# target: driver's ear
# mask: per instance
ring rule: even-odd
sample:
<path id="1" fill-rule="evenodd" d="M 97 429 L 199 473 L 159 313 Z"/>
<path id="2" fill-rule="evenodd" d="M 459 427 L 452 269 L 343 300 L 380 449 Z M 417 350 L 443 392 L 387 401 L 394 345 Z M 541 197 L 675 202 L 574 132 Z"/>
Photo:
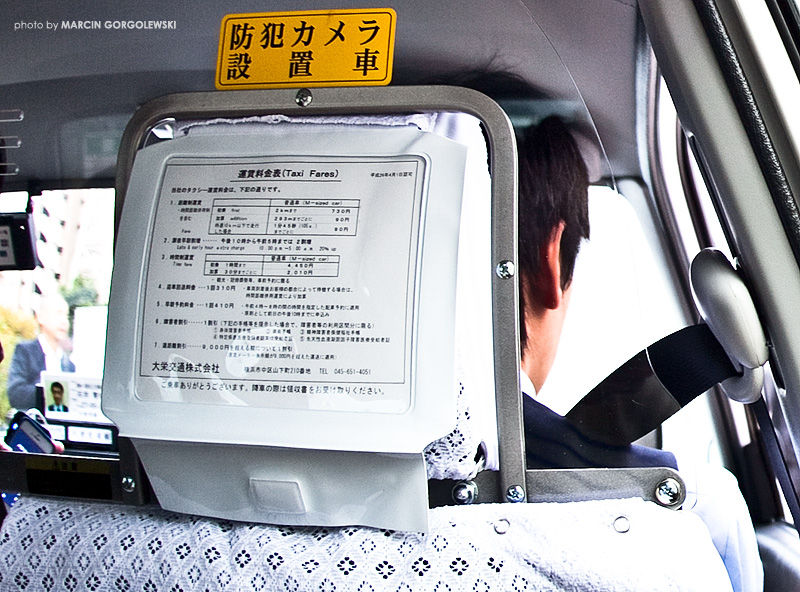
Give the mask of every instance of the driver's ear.
<path id="1" fill-rule="evenodd" d="M 564 302 L 564 291 L 561 285 L 560 246 L 566 222 L 561 221 L 552 231 L 546 244 L 540 252 L 540 272 L 534 282 L 534 292 L 539 303 L 543 307 L 549 309 L 558 309 Z"/>

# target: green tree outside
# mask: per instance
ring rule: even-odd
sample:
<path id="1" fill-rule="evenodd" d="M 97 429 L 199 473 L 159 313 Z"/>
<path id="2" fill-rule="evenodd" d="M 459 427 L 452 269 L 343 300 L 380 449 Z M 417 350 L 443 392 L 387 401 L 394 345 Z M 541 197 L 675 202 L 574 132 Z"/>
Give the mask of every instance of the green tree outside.
<path id="1" fill-rule="evenodd" d="M 79 275 L 74 281 L 70 289 L 61 288 L 61 293 L 68 305 L 69 309 L 69 335 L 73 335 L 73 330 L 74 312 L 77 307 L 86 306 L 94 306 L 98 304 L 99 298 L 93 279 L 84 275 Z"/>

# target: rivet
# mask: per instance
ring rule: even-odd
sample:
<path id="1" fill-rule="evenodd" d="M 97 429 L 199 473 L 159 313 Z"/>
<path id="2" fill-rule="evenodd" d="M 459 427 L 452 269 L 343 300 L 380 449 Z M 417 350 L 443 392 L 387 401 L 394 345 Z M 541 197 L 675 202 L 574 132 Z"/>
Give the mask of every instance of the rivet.
<path id="1" fill-rule="evenodd" d="M 123 477 L 121 484 L 124 491 L 128 493 L 132 493 L 135 490 L 136 486 L 135 480 L 131 477 Z"/>
<path id="2" fill-rule="evenodd" d="M 681 484 L 674 478 L 668 477 L 659 483 L 656 489 L 655 494 L 656 501 L 663 506 L 669 507 L 677 504 L 680 499 L 682 491 Z"/>
<path id="3" fill-rule="evenodd" d="M 452 497 L 454 502 L 461 505 L 468 505 L 473 503 L 477 497 L 478 489 L 476 484 L 472 481 L 462 481 L 456 484 L 455 484 L 452 490 Z"/>
<path id="4" fill-rule="evenodd" d="M 507 533 L 510 527 L 510 522 L 506 519 L 499 519 L 494 525 L 494 529 L 496 533 L 502 535 Z"/>
<path id="5" fill-rule="evenodd" d="M 310 105 L 313 100 L 313 96 L 310 90 L 305 88 L 299 90 L 296 94 L 295 100 L 296 104 L 302 107 L 306 107 Z"/>
<path id="6" fill-rule="evenodd" d="M 513 277 L 515 273 L 515 265 L 512 261 L 508 260 L 502 260 L 496 267 L 496 273 L 499 278 L 504 279 L 509 279 Z"/>
<path id="7" fill-rule="evenodd" d="M 613 526 L 616 532 L 621 533 L 625 533 L 629 532 L 630 528 L 630 523 L 629 519 L 625 516 L 620 516 L 614 520 Z"/>
<path id="8" fill-rule="evenodd" d="M 509 487 L 506 494 L 506 498 L 509 502 L 514 503 L 519 503 L 525 501 L 525 491 L 520 485 L 514 485 Z"/>

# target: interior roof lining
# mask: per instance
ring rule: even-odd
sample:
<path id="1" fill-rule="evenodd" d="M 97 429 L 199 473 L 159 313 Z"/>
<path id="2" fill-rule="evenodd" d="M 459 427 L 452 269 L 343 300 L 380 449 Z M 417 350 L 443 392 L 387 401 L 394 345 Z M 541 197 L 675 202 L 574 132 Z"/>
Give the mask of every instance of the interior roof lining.
<path id="1" fill-rule="evenodd" d="M 178 29 L 164 33 L 140 31 L 47 31 L 48 54 L 41 52 L 42 33 L 24 30 L 0 38 L 0 54 L 5 56 L 0 68 L 0 108 L 24 108 L 27 119 L 20 125 L 0 123 L 1 135 L 19 135 L 23 145 L 13 156 L 24 161 L 20 178 L 6 184 L 17 189 L 75 179 L 90 180 L 91 175 L 70 175 L 52 141 L 53 130 L 62 130 L 65 122 L 95 117 L 131 115 L 137 106 L 154 97 L 173 92 L 212 90 L 219 24 L 224 14 L 263 11 L 264 7 L 243 0 L 223 7 L 207 2 L 193 7 L 192 26 L 186 24 L 185 11 L 173 5 L 147 0 L 134 6 L 115 0 L 79 14 L 73 5 L 55 2 L 43 9 L 19 5 L 8 6 L 7 23 L 35 19 L 57 22 L 71 18 L 175 18 Z M 411 0 L 393 5 L 398 14 L 394 84 L 421 84 L 435 77 L 445 80 L 454 73 L 500 70 L 517 74 L 546 94 L 588 107 L 587 122 L 596 128 L 616 176 L 639 176 L 635 129 L 636 10 L 629 4 L 615 0 L 596 1 L 597 10 L 588 10 L 581 0 L 503 0 L 487 6 L 480 0 L 469 0 L 458 5 Z M 328 2 L 300 5 L 277 1 L 269 10 L 321 8 Z M 361 7 L 346 1 L 335 8 Z M 586 54 L 602 58 L 602 69 L 599 60 L 585 60 Z"/>

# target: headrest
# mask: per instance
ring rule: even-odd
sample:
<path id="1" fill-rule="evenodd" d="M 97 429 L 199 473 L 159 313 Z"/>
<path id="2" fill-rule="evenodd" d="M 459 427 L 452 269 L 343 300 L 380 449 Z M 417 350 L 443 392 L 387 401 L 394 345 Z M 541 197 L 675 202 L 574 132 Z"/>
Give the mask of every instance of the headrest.
<path id="1" fill-rule="evenodd" d="M 683 590 L 731 591 L 730 578 L 703 522 L 692 512 L 674 512 L 639 499 L 610 499 L 567 503 L 491 504 L 431 509 L 431 532 L 428 536 L 366 528 L 282 527 L 236 523 L 94 502 L 23 496 L 6 519 L 0 534 L 0 584 L 41 585 L 85 582 L 86 589 L 117 588 L 125 590 L 253 589 L 388 590 L 553 590 L 554 573 L 558 573 L 558 590 L 644 590 L 662 592 L 676 589 L 676 582 L 690 584 Z M 668 559 L 653 551 L 653 540 L 678 540 Z"/>

